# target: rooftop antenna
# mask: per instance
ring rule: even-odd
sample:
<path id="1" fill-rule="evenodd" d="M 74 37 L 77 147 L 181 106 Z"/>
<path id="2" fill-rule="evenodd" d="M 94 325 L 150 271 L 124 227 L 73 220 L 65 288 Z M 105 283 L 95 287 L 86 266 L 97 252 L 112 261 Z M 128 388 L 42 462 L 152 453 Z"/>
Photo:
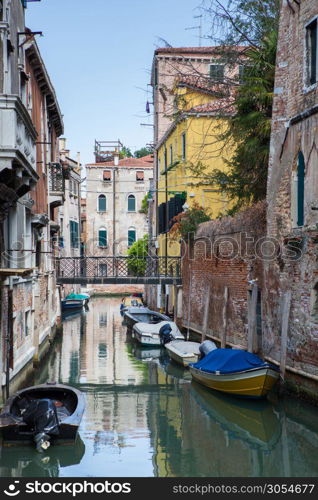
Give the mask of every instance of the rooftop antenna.
<path id="1" fill-rule="evenodd" d="M 194 16 L 194 19 L 200 19 L 200 22 L 198 26 L 194 26 L 185 28 L 185 30 L 199 29 L 199 45 L 201 48 L 202 32 L 202 20 L 203 16 L 202 14 L 200 15 Z"/>

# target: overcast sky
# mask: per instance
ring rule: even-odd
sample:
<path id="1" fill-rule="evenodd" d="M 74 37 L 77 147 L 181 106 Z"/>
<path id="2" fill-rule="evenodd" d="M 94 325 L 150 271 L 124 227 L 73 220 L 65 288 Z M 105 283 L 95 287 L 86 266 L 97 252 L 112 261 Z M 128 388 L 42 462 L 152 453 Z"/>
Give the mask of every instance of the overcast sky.
<path id="1" fill-rule="evenodd" d="M 65 134 L 73 157 L 80 150 L 82 163 L 88 163 L 93 161 L 94 140 L 115 140 L 119 139 L 133 151 L 152 141 L 152 127 L 143 127 L 140 123 L 152 123 L 152 115 L 147 115 L 145 108 L 147 99 L 151 102 L 150 72 L 154 48 L 164 45 L 158 38 L 163 38 L 174 46 L 199 46 L 198 30 L 186 30 L 186 28 L 198 25 L 199 20 L 193 17 L 201 13 L 195 8 L 200 4 L 199 0 L 42 0 L 28 3 L 26 14 L 26 25 L 34 31 L 42 31 L 44 36 L 36 38 L 56 92 L 64 118 Z M 204 40 L 201 45 L 209 45 Z M 150 106 L 151 114 L 154 106 Z"/>

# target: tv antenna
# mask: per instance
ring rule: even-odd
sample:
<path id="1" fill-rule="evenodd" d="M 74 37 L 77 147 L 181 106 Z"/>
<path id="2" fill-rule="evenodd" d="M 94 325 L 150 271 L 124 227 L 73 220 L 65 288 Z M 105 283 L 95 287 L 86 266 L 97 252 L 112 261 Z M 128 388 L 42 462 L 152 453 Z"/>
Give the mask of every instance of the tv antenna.
<path id="1" fill-rule="evenodd" d="M 198 29 L 199 31 L 199 45 L 201 48 L 202 32 L 202 20 L 203 16 L 202 14 L 200 15 L 194 16 L 194 19 L 200 19 L 199 25 L 198 26 L 194 26 L 185 28 L 185 30 L 189 30 Z"/>

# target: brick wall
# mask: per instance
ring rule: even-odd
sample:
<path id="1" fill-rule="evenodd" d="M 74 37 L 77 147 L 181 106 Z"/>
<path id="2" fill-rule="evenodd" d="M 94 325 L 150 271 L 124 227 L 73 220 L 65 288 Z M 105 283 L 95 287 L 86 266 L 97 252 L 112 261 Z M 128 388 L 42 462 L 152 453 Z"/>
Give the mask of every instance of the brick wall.
<path id="1" fill-rule="evenodd" d="M 318 320 L 314 315 L 315 293 L 314 288 L 318 281 L 318 212 L 311 208 L 317 206 L 318 194 L 318 154 L 317 147 L 318 115 L 315 111 L 315 107 L 318 103 L 318 84 L 310 86 L 306 83 L 307 74 L 306 45 L 306 26 L 318 13 L 318 5 L 316 0 L 304 0 L 298 5 L 291 1 L 292 11 L 285 0 L 281 4 L 281 10 L 274 97 L 270 163 L 269 171 L 267 205 L 268 236 L 278 241 L 282 251 L 275 259 L 265 264 L 264 275 L 266 279 L 264 303 L 264 309 L 266 321 L 264 327 L 264 353 L 276 360 L 280 360 L 281 330 L 282 323 L 281 310 L 283 296 L 291 290 L 291 305 L 288 329 L 287 350 L 287 366 L 312 376 L 318 376 Z M 298 226 L 296 217 L 298 208 L 297 193 L 299 151 L 303 154 L 305 166 L 304 209 L 304 225 Z M 294 244 L 298 245 L 298 254 L 295 259 L 288 256 L 288 249 Z"/>
<path id="2" fill-rule="evenodd" d="M 263 268 L 261 258 L 257 256 L 257 247 L 259 239 L 266 234 L 265 223 L 265 203 L 260 203 L 254 207 L 234 217 L 229 217 L 201 224 L 196 234 L 195 243 L 183 247 L 183 264 L 182 269 L 183 289 L 182 325 L 187 326 L 189 320 L 193 329 L 202 330 L 205 304 L 209 286 L 210 292 L 208 323 L 208 334 L 220 339 L 223 332 L 225 332 L 227 343 L 247 347 L 248 305 L 248 297 L 251 287 L 250 280 L 257 279 L 258 286 L 262 291 L 263 283 Z M 226 287 L 229 293 L 226 300 Z"/>

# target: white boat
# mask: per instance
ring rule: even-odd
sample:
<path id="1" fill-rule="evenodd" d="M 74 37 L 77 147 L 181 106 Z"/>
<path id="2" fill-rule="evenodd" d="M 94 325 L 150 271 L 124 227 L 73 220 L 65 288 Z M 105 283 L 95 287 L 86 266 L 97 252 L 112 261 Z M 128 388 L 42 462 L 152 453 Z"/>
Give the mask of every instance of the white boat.
<path id="1" fill-rule="evenodd" d="M 170 325 L 171 329 L 170 335 L 172 336 L 173 340 L 184 340 L 184 337 L 181 333 L 177 326 L 174 322 L 166 321 L 162 321 L 155 324 L 139 322 L 133 326 L 133 333 L 135 338 L 143 345 L 147 346 L 162 345 L 162 342 L 159 335 L 159 331 L 161 327 L 167 324 Z"/>
<path id="2" fill-rule="evenodd" d="M 164 345 L 167 350 L 170 358 L 182 366 L 187 367 L 189 363 L 195 363 L 199 360 L 201 353 L 199 348 L 201 343 L 196 342 L 180 340 L 174 340 Z"/>

